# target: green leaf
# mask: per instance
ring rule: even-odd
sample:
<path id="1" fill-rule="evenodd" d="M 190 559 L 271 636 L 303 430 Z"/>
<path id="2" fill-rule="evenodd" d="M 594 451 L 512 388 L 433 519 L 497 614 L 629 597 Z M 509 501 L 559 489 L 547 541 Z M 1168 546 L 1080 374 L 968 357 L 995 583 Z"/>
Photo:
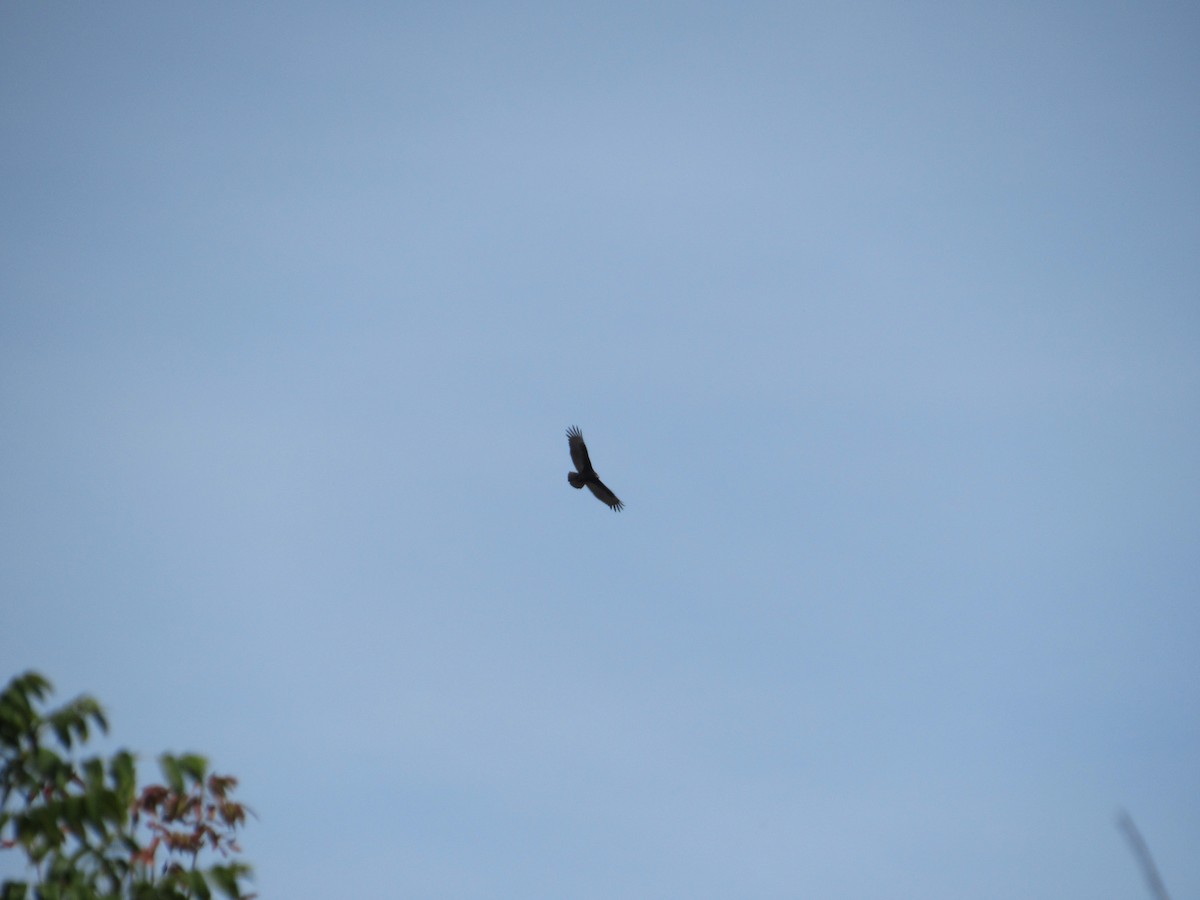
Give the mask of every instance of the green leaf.
<path id="1" fill-rule="evenodd" d="M 186 882 L 195 896 L 203 900 L 210 900 L 212 894 L 203 873 L 200 871 L 193 870 L 186 873 Z"/>
<path id="2" fill-rule="evenodd" d="M 209 877 L 221 893 L 232 900 L 239 900 L 244 896 L 238 880 L 248 877 L 251 872 L 250 868 L 243 864 L 235 863 L 227 866 L 215 865 L 209 871 Z"/>
<path id="3" fill-rule="evenodd" d="M 7 746 L 20 747 L 22 738 L 31 743 L 36 736 L 36 730 L 39 719 L 28 696 L 15 679 L 0 695 L 0 734 Z"/>
<path id="4" fill-rule="evenodd" d="M 84 779 L 86 783 L 86 789 L 89 791 L 98 791 L 104 788 L 104 770 L 103 761 L 97 757 L 92 757 L 83 761 L 82 766 Z"/>
<path id="5" fill-rule="evenodd" d="M 176 758 L 169 754 L 165 753 L 159 757 L 160 768 L 169 788 L 176 793 L 184 793 L 184 787 L 182 771 Z"/>
<path id="6" fill-rule="evenodd" d="M 111 758 L 109 765 L 109 771 L 116 792 L 126 806 L 131 805 L 136 789 L 136 780 L 135 757 L 127 751 L 120 750 Z"/>
<path id="7" fill-rule="evenodd" d="M 66 749 L 70 749 L 71 745 L 71 734 L 68 722 L 64 718 L 55 716 L 51 721 L 52 728 L 60 744 Z"/>
<path id="8" fill-rule="evenodd" d="M 9 687 L 27 697 L 31 696 L 36 699 L 42 699 L 46 693 L 54 691 L 50 681 L 38 673 L 31 670 L 13 679 Z"/>
<path id="9" fill-rule="evenodd" d="M 208 763 L 207 759 L 199 754 L 186 754 L 178 758 L 178 762 L 180 766 L 194 784 L 199 785 L 203 784 L 205 778 L 207 773 Z"/>

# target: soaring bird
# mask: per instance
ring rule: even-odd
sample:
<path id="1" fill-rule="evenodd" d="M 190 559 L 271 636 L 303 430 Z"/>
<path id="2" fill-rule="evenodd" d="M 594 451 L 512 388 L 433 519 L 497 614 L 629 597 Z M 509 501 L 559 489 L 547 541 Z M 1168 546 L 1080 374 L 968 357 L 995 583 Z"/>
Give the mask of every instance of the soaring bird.
<path id="1" fill-rule="evenodd" d="M 576 471 L 568 472 L 568 482 L 573 488 L 580 489 L 585 486 L 601 501 L 615 511 L 621 511 L 624 505 L 617 497 L 599 478 L 590 461 L 587 448 L 579 427 L 573 426 L 566 431 L 570 452 Z"/>

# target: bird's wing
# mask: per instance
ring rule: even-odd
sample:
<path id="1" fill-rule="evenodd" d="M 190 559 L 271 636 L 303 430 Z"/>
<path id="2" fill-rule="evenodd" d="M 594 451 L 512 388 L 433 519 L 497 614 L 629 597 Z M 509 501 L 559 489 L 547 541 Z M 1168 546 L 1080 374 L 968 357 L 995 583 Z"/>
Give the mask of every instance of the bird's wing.
<path id="1" fill-rule="evenodd" d="M 577 471 L 583 475 L 594 474 L 594 472 L 582 434 L 578 427 L 572 426 L 567 432 L 571 457 Z"/>
<path id="2" fill-rule="evenodd" d="M 619 511 L 623 509 L 624 505 L 611 490 L 598 479 L 587 482 L 587 487 L 596 497 L 615 511 Z"/>

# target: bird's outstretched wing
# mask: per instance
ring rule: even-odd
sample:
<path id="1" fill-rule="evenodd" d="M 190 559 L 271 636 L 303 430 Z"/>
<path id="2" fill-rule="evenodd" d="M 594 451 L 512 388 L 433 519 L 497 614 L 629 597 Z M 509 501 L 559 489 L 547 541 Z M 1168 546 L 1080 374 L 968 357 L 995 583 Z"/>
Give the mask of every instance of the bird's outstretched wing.
<path id="1" fill-rule="evenodd" d="M 621 511 L 624 505 L 612 491 L 597 478 L 587 483 L 589 490 L 599 499 L 615 511 Z"/>
<path id="2" fill-rule="evenodd" d="M 581 476 L 587 477 L 595 475 L 581 431 L 578 427 L 572 426 L 567 431 L 570 454 L 576 469 Z"/>

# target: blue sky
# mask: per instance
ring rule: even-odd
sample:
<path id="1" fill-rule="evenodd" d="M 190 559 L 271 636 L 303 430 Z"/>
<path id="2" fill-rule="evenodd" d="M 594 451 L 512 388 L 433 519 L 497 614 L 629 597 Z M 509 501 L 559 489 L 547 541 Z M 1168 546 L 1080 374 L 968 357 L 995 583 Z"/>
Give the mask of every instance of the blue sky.
<path id="1" fill-rule="evenodd" d="M 1129 808 L 1176 897 L 1200 895 L 1200 302 L 1200 12 L 1169 3 L 1165 3 L 3 5 L 0 9 L 0 588 L 0 676 L 35 667 L 68 696 L 87 690 L 109 707 L 115 747 L 206 752 L 259 814 L 243 837 L 263 897 L 1033 898 L 1146 896 L 1114 817 Z M 567 485 L 566 426 L 581 425 L 600 473 L 628 506 L 619 516 Z"/>

